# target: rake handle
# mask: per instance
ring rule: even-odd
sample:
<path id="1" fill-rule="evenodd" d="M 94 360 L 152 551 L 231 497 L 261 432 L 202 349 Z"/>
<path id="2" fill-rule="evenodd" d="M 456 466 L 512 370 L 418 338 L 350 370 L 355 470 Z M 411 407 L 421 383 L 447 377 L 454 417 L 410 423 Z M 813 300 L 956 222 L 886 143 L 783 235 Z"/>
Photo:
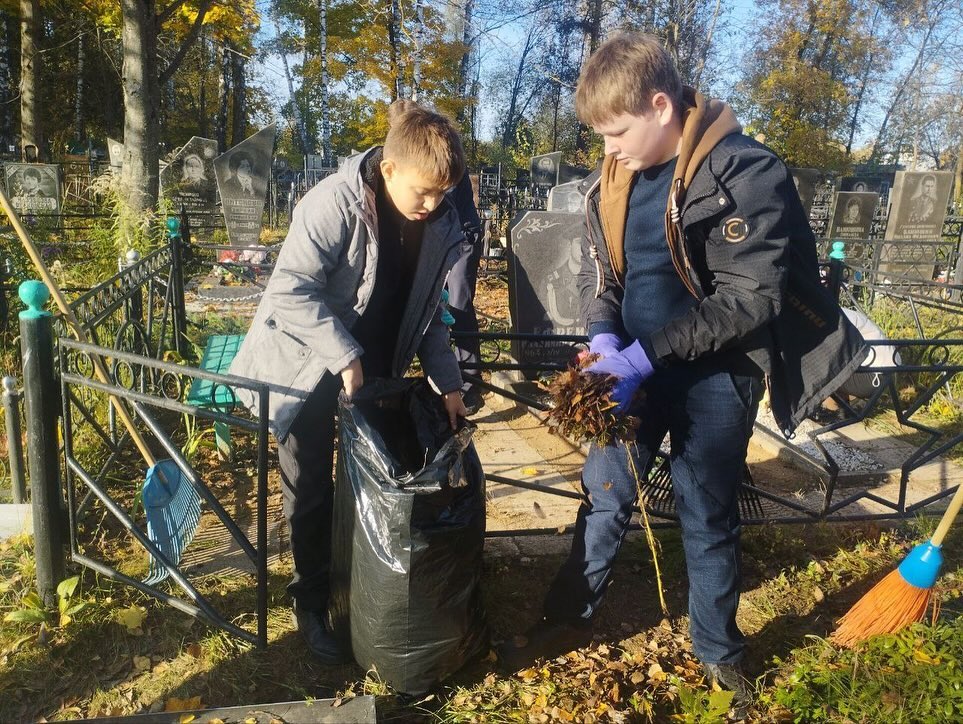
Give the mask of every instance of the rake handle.
<path id="1" fill-rule="evenodd" d="M 0 205 L 10 220 L 13 227 L 61 313 L 67 321 L 75 338 L 82 343 L 90 341 L 69 306 L 59 287 L 43 261 L 39 252 L 10 203 L 4 191 L 0 188 Z M 155 466 L 156 460 L 134 423 L 127 409 L 115 395 L 107 393 L 118 415 L 142 455 L 149 466 Z M 95 376 L 102 384 L 111 384 L 105 364 L 99 355 L 91 354 Z"/>
<path id="2" fill-rule="evenodd" d="M 963 506 L 963 484 L 960 484 L 949 505 L 944 513 L 936 530 L 930 541 L 934 546 L 941 546 L 953 523 L 959 512 Z"/>

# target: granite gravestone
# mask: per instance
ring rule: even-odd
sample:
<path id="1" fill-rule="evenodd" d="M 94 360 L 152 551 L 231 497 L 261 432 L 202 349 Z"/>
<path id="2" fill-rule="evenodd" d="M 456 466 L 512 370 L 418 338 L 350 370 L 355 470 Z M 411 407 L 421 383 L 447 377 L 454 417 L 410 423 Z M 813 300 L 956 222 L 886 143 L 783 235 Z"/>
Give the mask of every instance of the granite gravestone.
<path id="1" fill-rule="evenodd" d="M 6 163 L 4 167 L 5 185 L 7 194 L 14 209 L 21 215 L 58 215 L 61 209 L 59 167 L 51 164 L 34 164 Z"/>
<path id="2" fill-rule="evenodd" d="M 213 166 L 213 160 L 217 154 L 217 141 L 194 136 L 177 153 L 160 173 L 160 183 L 163 196 L 171 203 L 171 212 L 178 214 L 182 207 L 187 211 L 192 236 L 196 237 L 203 233 L 204 228 L 212 226 L 216 196 L 216 181 Z"/>
<path id="3" fill-rule="evenodd" d="M 800 199 L 807 216 L 810 214 L 818 185 L 822 182 L 823 175 L 819 170 L 807 168 L 791 168 L 790 171 Z"/>
<path id="4" fill-rule="evenodd" d="M 892 203 L 885 236 L 885 240 L 932 241 L 940 240 L 953 180 L 953 173 L 936 171 L 916 172 L 901 171 L 897 172 L 892 195 Z"/>
<path id="5" fill-rule="evenodd" d="M 584 210 L 584 197 L 578 189 L 582 181 L 573 181 L 556 186 L 549 191 L 547 203 L 547 211 L 551 211 L 573 213 L 578 213 Z"/>
<path id="6" fill-rule="evenodd" d="M 524 211 L 514 218 L 508 230 L 510 246 L 509 263 L 509 298 L 512 332 L 542 334 L 585 334 L 581 324 L 576 276 L 581 266 L 582 215 L 564 212 Z M 512 355 L 519 363 L 568 362 L 578 351 L 572 343 L 514 341 L 512 345 Z"/>
<path id="7" fill-rule="evenodd" d="M 840 181 L 840 191 L 851 192 L 865 192 L 878 193 L 883 198 L 892 186 L 893 182 L 893 174 L 887 175 L 862 175 L 843 177 Z"/>
<path id="8" fill-rule="evenodd" d="M 274 147 L 276 127 L 272 124 L 254 134 L 215 159 L 213 164 L 229 239 L 231 246 L 251 247 L 259 244 L 263 213 L 271 169 L 270 165 Z"/>
<path id="9" fill-rule="evenodd" d="M 553 152 L 553 153 L 532 157 L 530 165 L 531 173 L 530 179 L 533 186 L 547 190 L 559 184 L 559 176 L 562 152 Z"/>
<path id="10" fill-rule="evenodd" d="M 875 193 L 855 192 L 840 192 L 835 195 L 834 205 L 829 224 L 827 238 L 835 240 L 865 240 L 869 238 L 875 213 L 879 200 L 879 195 Z"/>
<path id="11" fill-rule="evenodd" d="M 592 172 L 588 169 L 561 163 L 559 169 L 559 176 L 558 185 L 563 185 L 573 181 L 577 181 L 583 179 Z"/>
<path id="12" fill-rule="evenodd" d="M 123 143 L 114 139 L 108 137 L 107 142 L 109 158 L 109 163 L 111 171 L 115 173 L 120 173 L 122 169 L 125 150 Z"/>

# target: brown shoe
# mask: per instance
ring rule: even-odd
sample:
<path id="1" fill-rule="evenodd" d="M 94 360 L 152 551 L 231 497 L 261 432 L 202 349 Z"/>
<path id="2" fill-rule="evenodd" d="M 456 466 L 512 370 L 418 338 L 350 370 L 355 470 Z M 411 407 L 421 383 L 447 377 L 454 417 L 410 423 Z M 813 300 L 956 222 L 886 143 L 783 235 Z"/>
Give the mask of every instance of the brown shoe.
<path id="1" fill-rule="evenodd" d="M 515 637 L 497 647 L 499 665 L 502 670 L 512 672 L 528 667 L 538 659 L 550 659 L 586 645 L 592 641 L 592 630 L 591 623 L 577 624 L 542 620 L 523 634 Z"/>

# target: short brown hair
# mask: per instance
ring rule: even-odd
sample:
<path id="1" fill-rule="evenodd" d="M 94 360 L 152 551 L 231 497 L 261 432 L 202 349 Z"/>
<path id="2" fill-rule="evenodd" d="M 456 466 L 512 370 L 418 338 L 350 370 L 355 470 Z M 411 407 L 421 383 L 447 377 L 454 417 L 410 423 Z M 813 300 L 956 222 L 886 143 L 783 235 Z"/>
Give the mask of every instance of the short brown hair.
<path id="1" fill-rule="evenodd" d="M 676 111 L 681 111 L 683 88 L 679 73 L 671 57 L 655 36 L 638 32 L 623 32 L 610 37 L 590 57 L 582 69 L 578 83 L 575 98 L 576 113 L 581 121 L 590 125 L 602 124 L 623 113 L 642 115 L 650 112 L 652 96 L 661 91 L 670 98 Z"/>
<path id="2" fill-rule="evenodd" d="M 454 186 L 461 180 L 465 170 L 465 158 L 460 136 L 452 121 L 443 115 L 426 109 L 411 101 L 402 99 L 393 103 L 388 109 L 389 129 L 384 145 L 383 155 L 385 159 L 403 165 L 416 167 L 420 172 L 443 188 Z"/>

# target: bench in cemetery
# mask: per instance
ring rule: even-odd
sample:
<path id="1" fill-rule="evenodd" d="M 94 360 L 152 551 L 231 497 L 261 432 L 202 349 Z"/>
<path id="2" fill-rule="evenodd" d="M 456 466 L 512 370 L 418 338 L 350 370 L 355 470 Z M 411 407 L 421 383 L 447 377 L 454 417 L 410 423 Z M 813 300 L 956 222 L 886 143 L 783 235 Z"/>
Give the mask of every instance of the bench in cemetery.
<path id="1" fill-rule="evenodd" d="M 238 351 L 245 335 L 213 335 L 207 340 L 200 364 L 200 368 L 209 372 L 227 374 L 231 364 Z M 233 393 L 229 388 L 218 385 L 208 380 L 195 380 L 188 397 L 188 402 L 197 406 L 214 409 L 229 410 L 233 408 L 235 401 Z M 230 437 L 230 429 L 226 424 L 216 421 L 214 425 L 215 433 L 215 442 L 218 453 L 222 458 L 229 461 L 233 460 L 233 448 Z"/>

